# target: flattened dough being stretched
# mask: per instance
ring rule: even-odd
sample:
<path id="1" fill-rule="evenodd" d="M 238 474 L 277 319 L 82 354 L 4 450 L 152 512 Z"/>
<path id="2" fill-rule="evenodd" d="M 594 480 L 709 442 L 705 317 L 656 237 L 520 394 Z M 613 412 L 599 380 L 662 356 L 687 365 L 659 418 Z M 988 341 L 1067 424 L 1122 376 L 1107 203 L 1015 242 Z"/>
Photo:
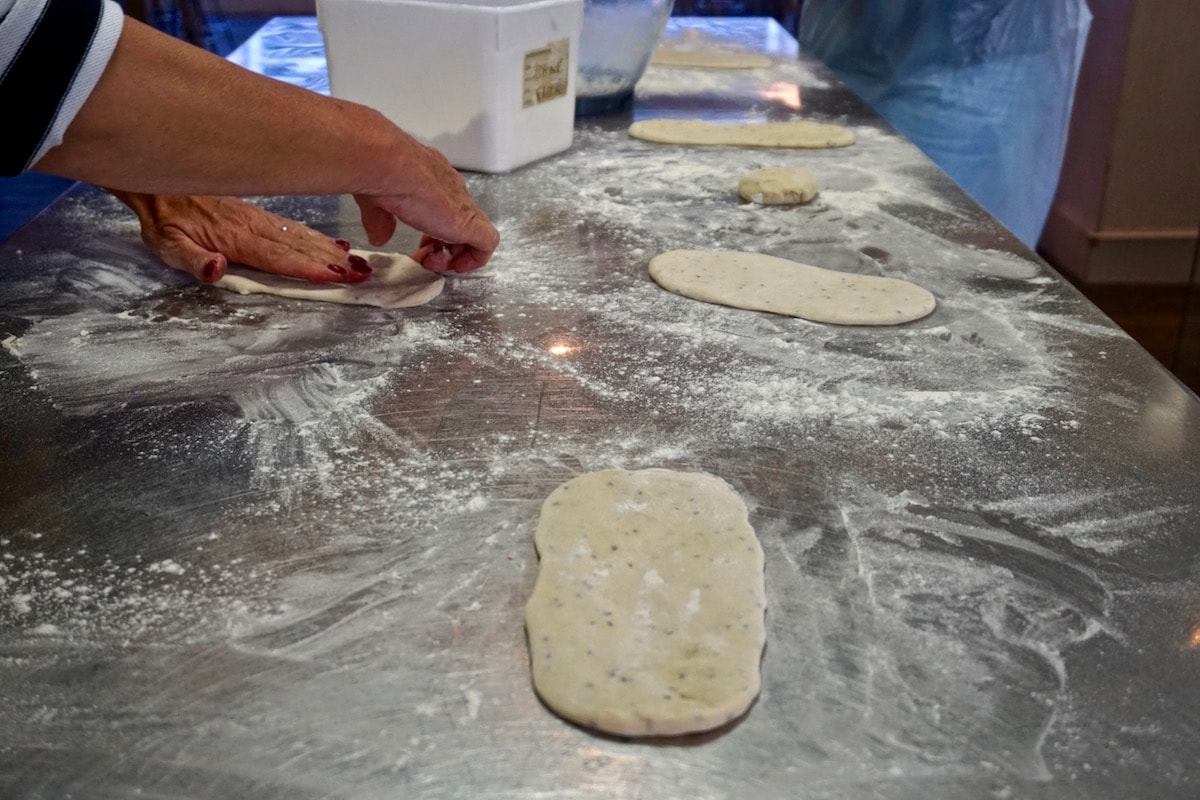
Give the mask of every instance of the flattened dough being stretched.
<path id="1" fill-rule="evenodd" d="M 930 292 L 905 280 L 832 271 L 768 255 L 729 251 L 675 250 L 653 257 L 648 269 L 654 281 L 667 290 L 701 301 L 797 317 L 817 322 L 853 325 L 895 325 L 923 318 L 934 310 L 937 302 Z"/>
<path id="2" fill-rule="evenodd" d="M 633 123 L 628 130 L 632 137 L 651 142 L 690 145 L 725 145 L 758 147 L 831 148 L 848 146 L 856 142 L 853 132 L 841 126 L 801 120 L 759 123 L 712 123 L 699 120 L 653 119 Z"/>
<path id="3" fill-rule="evenodd" d="M 226 273 L 214 286 L 242 294 L 267 294 L 296 299 L 334 303 L 394 308 L 420 305 L 428 302 L 441 293 L 445 282 L 441 276 L 426 269 L 406 255 L 351 249 L 350 253 L 365 258 L 372 269 L 371 275 L 363 282 L 352 284 L 328 283 L 315 283 L 259 271 L 231 264 Z"/>
<path id="4" fill-rule="evenodd" d="M 764 557 L 742 501 L 724 481 L 707 474 L 653 469 L 637 471 L 609 470 L 582 475 L 558 487 L 545 501 L 534 537 L 540 561 L 536 585 L 525 611 L 534 686 L 539 696 L 556 714 L 584 726 L 624 737 L 679 735 L 718 728 L 744 714 L 760 691 L 759 667 L 765 642 Z"/>

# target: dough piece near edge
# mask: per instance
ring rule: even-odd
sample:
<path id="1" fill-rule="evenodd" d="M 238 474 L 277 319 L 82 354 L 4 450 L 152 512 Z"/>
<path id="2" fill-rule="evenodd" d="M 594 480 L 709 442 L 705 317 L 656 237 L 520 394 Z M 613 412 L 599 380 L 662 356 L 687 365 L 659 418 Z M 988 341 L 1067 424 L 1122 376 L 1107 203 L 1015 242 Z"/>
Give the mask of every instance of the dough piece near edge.
<path id="1" fill-rule="evenodd" d="M 553 712 L 580 725 L 621 736 L 669 736 L 711 730 L 744 715 L 760 691 L 760 661 L 765 643 L 764 556 L 740 497 L 723 481 L 711 475 L 656 469 L 632 471 L 614 469 L 582 475 L 558 487 L 545 501 L 534 537 L 540 560 L 536 586 L 525 609 L 534 687 Z"/>
<path id="2" fill-rule="evenodd" d="M 797 317 L 817 322 L 852 325 L 895 325 L 923 318 L 934 311 L 936 300 L 930 292 L 905 280 L 832 271 L 772 256 L 745 252 L 676 250 L 653 257 L 649 266 L 650 276 L 665 289 L 700 301 Z"/>
<path id="3" fill-rule="evenodd" d="M 630 136 L 650 142 L 689 145 L 722 145 L 764 147 L 813 148 L 831 148 L 848 146 L 856 141 L 852 131 L 840 126 L 801 120 L 759 123 L 712 123 L 699 120 L 653 119 L 634 122 L 628 130 Z"/>
<path id="4" fill-rule="evenodd" d="M 747 174 L 740 179 L 738 185 L 738 192 L 743 199 L 765 205 L 790 205 L 807 203 L 815 197 L 818 191 L 818 183 L 814 174 L 805 167 L 782 167 L 757 170 Z"/>
<path id="5" fill-rule="evenodd" d="M 390 308 L 408 307 L 427 303 L 442 292 L 445 280 L 405 255 L 358 250 L 349 251 L 367 260 L 373 272 L 366 280 L 356 284 L 316 283 L 268 273 L 231 264 L 226 273 L 214 286 L 242 294 L 269 294 L 293 299 Z"/>
<path id="6" fill-rule="evenodd" d="M 683 48 L 659 47 L 654 51 L 650 63 L 667 67 L 723 69 L 758 69 L 770 67 L 773 63 L 771 58 L 762 53 L 750 50 L 688 49 Z"/>

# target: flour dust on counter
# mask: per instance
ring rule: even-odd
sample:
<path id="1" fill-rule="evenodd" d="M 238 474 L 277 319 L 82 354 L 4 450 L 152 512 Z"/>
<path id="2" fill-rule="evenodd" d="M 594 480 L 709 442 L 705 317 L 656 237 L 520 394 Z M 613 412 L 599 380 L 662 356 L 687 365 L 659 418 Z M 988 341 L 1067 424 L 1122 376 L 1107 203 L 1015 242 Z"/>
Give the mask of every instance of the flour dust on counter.
<path id="1" fill-rule="evenodd" d="M 740 497 L 723 481 L 706 474 L 653 469 L 636 471 L 608 470 L 581 475 L 557 488 L 544 502 L 534 537 L 541 565 L 525 614 L 534 687 L 554 712 L 585 727 L 625 737 L 672 736 L 706 731 L 730 723 L 745 713 L 760 691 L 759 664 L 765 642 L 764 616 L 763 554 Z"/>
<path id="2" fill-rule="evenodd" d="M 898 136 L 860 127 L 863 146 L 830 153 L 812 151 L 825 181 L 820 198 L 808 206 L 781 208 L 739 205 L 730 188 L 745 168 L 710 150 L 680 150 L 677 156 L 649 156 L 614 133 L 582 128 L 579 140 L 602 139 L 611 159 L 565 157 L 550 168 L 532 167 L 549 196 L 579 192 L 585 213 L 543 246 L 536 221 L 507 223 L 505 238 L 522 243 L 518 269 L 500 252 L 491 278 L 499 292 L 526 297 L 531 305 L 575 309 L 573 338 L 585 340 L 599 361 L 551 360 L 595 391 L 639 400 L 649 408 L 679 409 L 700 419 L 729 419 L 730 435 L 745 436 L 749 430 L 820 433 L 826 425 L 875 437 L 885 428 L 963 440 L 1022 431 L 1032 441 L 1079 429 L 1079 411 L 1062 398 L 1070 386 L 1073 363 L 1069 352 L 1049 343 L 1067 328 L 1080 347 L 1102 347 L 1121 332 L 1075 318 L 1072 301 L 1047 290 L 1036 263 L 1009 253 L 962 244 L 959 234 L 984 239 L 990 223 L 946 204 L 938 172 L 913 170 Z M 663 302 L 648 279 L 645 265 L 657 252 L 699 247 L 761 253 L 856 275 L 889 276 L 938 290 L 938 315 L 881 337 L 872 330 L 824 327 L 684 301 Z M 588 250 L 611 253 L 596 290 L 584 292 L 543 259 L 543 251 L 561 247 L 564 239 Z M 679 351 L 719 367 L 700 387 L 669 355 Z M 933 231 L 918 226 L 905 215 L 907 201 L 944 213 Z M 634 350 L 610 348 L 608 342 L 631 328 L 647 346 Z M 767 153 L 746 155 L 737 162 L 765 168 L 779 157 Z M 1033 329 L 1016 330 L 1012 319 L 1033 319 Z"/>
<path id="3" fill-rule="evenodd" d="M 246 566 L 238 556 L 210 559 L 207 552 L 221 549 L 220 535 L 214 532 L 202 538 L 191 553 L 170 558 L 136 558 L 131 561 L 117 561 L 112 556 L 82 548 L 69 554 L 58 551 L 51 537 L 28 529 L 0 535 L 0 627 L 11 632 L 23 631 L 46 652 L 64 644 L 86 647 L 113 634 L 132 644 L 178 645 L 205 640 L 223 630 L 225 616 L 238 613 L 263 613 L 268 605 L 259 602 L 270 579 Z"/>
<path id="4" fill-rule="evenodd" d="M 1103 555 L 1063 546 L 1050 529 L 1038 526 L 1050 497 L 998 504 L 971 512 L 938 506 L 914 491 L 883 497 L 846 482 L 828 508 L 830 519 L 816 540 L 785 539 L 768 549 L 768 587 L 780 582 L 796 586 L 842 586 L 843 592 L 804 589 L 769 597 L 773 619 L 785 618 L 797 625 L 809 658 L 793 681 L 822 684 L 829 679 L 821 665 L 837 658 L 856 679 L 830 695 L 830 703 L 814 710 L 805 730 L 830 729 L 841 713 L 862 715 L 876 731 L 895 730 L 895 722 L 904 715 L 922 721 L 919 731 L 904 732 L 895 744 L 919 753 L 925 762 L 959 762 L 976 749 L 994 750 L 998 772 L 1044 781 L 1052 775 L 1046 752 L 1046 737 L 1057 727 L 1075 689 L 1068 664 L 1074 650 L 1090 642 L 1121 638 L 1113 623 L 1118 587 L 1128 578 L 1104 569 Z M 845 607 L 858 609 L 854 626 L 844 626 Z M 1019 515 L 1018 509 L 1035 513 L 1031 519 Z M 766 685 L 775 686 L 768 670 Z"/>
<path id="5" fill-rule="evenodd" d="M 815 322 L 850 325 L 897 325 L 918 320 L 932 313 L 937 303 L 931 293 L 909 282 L 892 278 L 841 273 L 760 254 L 722 251 L 675 250 L 655 256 L 649 263 L 649 275 L 665 289 L 700 301 L 803 318 Z"/>

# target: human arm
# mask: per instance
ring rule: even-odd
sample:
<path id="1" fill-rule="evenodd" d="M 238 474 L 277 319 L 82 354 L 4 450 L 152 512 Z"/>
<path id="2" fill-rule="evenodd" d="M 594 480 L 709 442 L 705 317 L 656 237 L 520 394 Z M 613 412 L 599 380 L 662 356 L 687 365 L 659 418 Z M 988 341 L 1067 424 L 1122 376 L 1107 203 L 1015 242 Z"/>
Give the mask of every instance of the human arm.
<path id="1" fill-rule="evenodd" d="M 328 97 L 261 76 L 126 18 L 118 44 L 100 80 L 67 129 L 61 144 L 45 153 L 34 169 L 141 195 L 353 194 L 358 202 L 369 241 L 376 247 L 391 238 L 397 218 L 418 229 L 429 240 L 450 244 L 424 253 L 426 267 L 468 271 L 487 263 L 500 236 L 470 196 L 463 179 L 437 150 L 424 146 L 371 108 Z"/>

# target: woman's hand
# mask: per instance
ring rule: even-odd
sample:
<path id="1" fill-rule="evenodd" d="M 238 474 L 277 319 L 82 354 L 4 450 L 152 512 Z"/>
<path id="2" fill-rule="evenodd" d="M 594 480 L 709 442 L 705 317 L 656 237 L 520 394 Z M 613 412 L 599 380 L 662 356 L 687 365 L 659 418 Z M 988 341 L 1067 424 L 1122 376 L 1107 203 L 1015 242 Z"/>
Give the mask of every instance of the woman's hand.
<path id="1" fill-rule="evenodd" d="M 355 199 L 360 208 L 363 226 L 372 245 L 381 246 L 394 234 L 397 218 L 424 234 L 412 258 L 434 272 L 450 270 L 461 273 L 473 271 L 485 265 L 499 244 L 499 234 L 486 215 L 474 202 L 462 177 L 438 150 L 424 145 L 401 131 L 395 130 L 399 143 L 395 151 L 401 154 L 398 186 L 402 186 L 407 192 L 391 194 L 386 186 L 379 195 L 356 194 Z"/>
<path id="2" fill-rule="evenodd" d="M 423 144 L 370 107 L 325 96 L 254 73 L 128 18 L 105 71 L 68 127 L 61 144 L 46 151 L 34 169 L 110 188 L 139 214 L 147 242 L 169 263 L 204 278 L 222 272 L 227 258 L 263 269 L 312 280 L 346 280 L 328 265 L 349 268 L 348 255 L 333 253 L 331 241 L 312 234 L 321 244 L 316 251 L 290 234 L 309 230 L 228 198 L 249 195 L 353 195 L 358 200 L 370 242 L 378 247 L 390 238 L 399 219 L 425 236 L 413 257 L 432 271 L 469 271 L 484 266 L 498 245 L 499 233 L 469 195 L 465 182 L 440 152 Z"/>
<path id="3" fill-rule="evenodd" d="M 279 216 L 235 197 L 145 194 L 108 190 L 136 213 L 140 221 L 143 240 L 167 265 L 190 273 L 203 282 L 212 283 L 224 276 L 228 262 L 232 261 L 268 272 L 312 281 L 353 283 L 365 280 L 371 271 L 364 258 L 349 255 L 350 243 L 332 239 L 302 224 Z"/>

